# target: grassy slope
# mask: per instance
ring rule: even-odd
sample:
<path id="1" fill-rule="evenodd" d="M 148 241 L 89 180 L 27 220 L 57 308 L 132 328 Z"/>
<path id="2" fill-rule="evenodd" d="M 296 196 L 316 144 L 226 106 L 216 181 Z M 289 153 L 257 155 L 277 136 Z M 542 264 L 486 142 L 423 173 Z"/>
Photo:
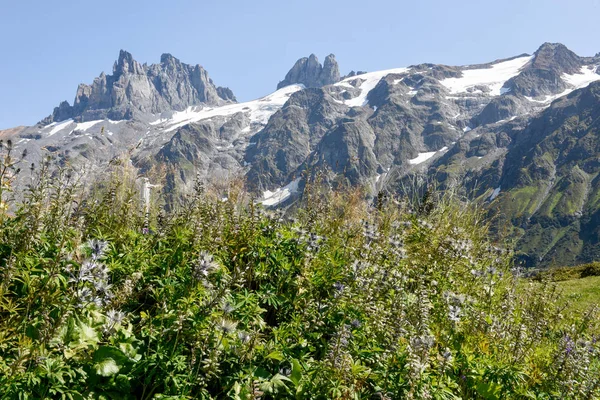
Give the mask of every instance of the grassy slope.
<path id="1" fill-rule="evenodd" d="M 572 305 L 573 309 L 579 311 L 584 311 L 595 305 L 596 306 L 600 306 L 600 276 L 591 276 L 583 278 L 574 279 L 558 282 L 559 287 L 564 291 L 564 296 L 573 302 Z"/>

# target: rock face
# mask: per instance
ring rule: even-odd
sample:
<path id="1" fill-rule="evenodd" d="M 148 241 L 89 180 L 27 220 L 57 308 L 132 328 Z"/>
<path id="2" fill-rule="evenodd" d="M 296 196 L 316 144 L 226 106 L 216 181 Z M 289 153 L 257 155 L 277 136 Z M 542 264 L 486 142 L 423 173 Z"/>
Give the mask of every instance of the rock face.
<path id="1" fill-rule="evenodd" d="M 323 65 L 319 62 L 317 57 L 313 53 L 307 58 L 305 57 L 298 60 L 286 75 L 285 79 L 278 84 L 277 89 L 294 84 L 301 84 L 308 88 L 316 88 L 336 83 L 340 80 L 340 74 L 338 65 L 334 55 L 331 54 L 326 57 Z"/>
<path id="2" fill-rule="evenodd" d="M 352 73 L 341 80 L 334 56 L 328 57 L 322 66 L 314 55 L 298 61 L 275 92 L 258 100 L 237 104 L 231 90 L 214 86 L 203 67 L 186 65 L 167 53 L 158 65 L 140 65 L 127 52 L 122 52 L 111 75 L 101 74 L 92 85 L 80 85 L 74 105 L 62 103 L 45 123 L 10 133 L 17 151 L 28 150 L 26 163 L 37 163 L 49 150 L 60 163 L 102 174 L 103 168 L 113 158 L 125 153 L 144 175 L 149 170 L 164 172 L 163 189 L 170 205 L 198 179 L 221 184 L 232 177 L 245 179 L 247 188 L 268 206 L 286 204 L 272 194 L 282 195 L 288 204 L 299 197 L 303 177 L 318 172 L 324 184 L 361 186 L 371 199 L 380 193 L 405 194 L 434 182 L 438 188 L 449 189 L 487 204 L 499 216 L 493 219 L 495 232 L 508 232 L 518 243 L 522 259 L 532 266 L 565 265 L 600 258 L 600 125 L 600 57 L 579 57 L 562 45 L 545 43 L 535 52 L 480 65 L 458 66 L 423 64 L 383 71 Z"/>
<path id="3" fill-rule="evenodd" d="M 251 142 L 256 144 L 246 150 L 245 159 L 250 166 L 247 176 L 249 182 L 253 189 L 263 191 L 276 186 L 281 186 L 294 179 L 300 167 L 314 150 L 327 131 L 335 127 L 338 120 L 344 116 L 348 108 L 335 102 L 322 88 L 311 88 L 294 93 L 283 108 L 274 114 L 269 121 L 266 127 L 252 138 Z"/>
<path id="4" fill-rule="evenodd" d="M 167 111 L 180 111 L 190 106 L 204 104 L 214 106 L 222 105 L 228 102 L 235 102 L 235 97 L 229 88 L 216 87 L 202 66 L 193 66 L 183 63 L 169 54 L 162 54 L 160 64 L 142 65 L 134 59 L 130 53 L 121 50 L 118 60 L 114 63 L 112 75 L 101 74 L 91 85 L 79 84 L 73 106 L 64 101 L 54 111 L 52 115 L 44 120 L 45 124 L 63 121 L 70 118 L 79 119 L 83 121 L 107 118 L 112 120 L 131 119 L 136 115 L 161 113 Z"/>
<path id="5" fill-rule="evenodd" d="M 563 45 L 556 43 L 545 43 L 535 52 L 530 64 L 522 73 L 507 82 L 506 87 L 515 94 L 532 97 L 539 97 L 561 93 L 567 88 L 567 84 L 561 78 L 563 74 L 575 74 L 579 73 L 583 63 L 582 59 Z"/>

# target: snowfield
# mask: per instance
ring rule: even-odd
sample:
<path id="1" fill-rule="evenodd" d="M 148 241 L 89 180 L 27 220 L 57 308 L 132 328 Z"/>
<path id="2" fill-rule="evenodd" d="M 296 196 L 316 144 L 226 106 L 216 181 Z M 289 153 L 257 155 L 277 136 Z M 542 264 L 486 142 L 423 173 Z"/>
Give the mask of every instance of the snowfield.
<path id="1" fill-rule="evenodd" d="M 156 120 L 150 125 L 161 125 L 165 127 L 164 132 L 170 132 L 188 124 L 220 116 L 230 116 L 240 112 L 245 113 L 249 116 L 251 123 L 258 123 L 264 125 L 268 122 L 269 118 L 284 105 L 292 94 L 304 88 L 304 85 L 291 85 L 280 89 L 275 92 L 260 99 L 242 103 L 231 104 L 219 107 L 207 107 L 203 108 L 195 107 L 190 107 L 181 112 L 176 112 L 169 118 Z"/>
<path id="2" fill-rule="evenodd" d="M 498 96 L 507 91 L 502 89 L 506 81 L 519 74 L 520 70 L 528 63 L 529 63 L 534 56 L 525 56 L 506 61 L 501 62 L 494 64 L 489 68 L 477 69 L 468 69 L 462 71 L 462 77 L 458 78 L 448 78 L 439 82 L 447 88 L 448 88 L 451 94 L 457 94 L 466 93 L 478 86 L 485 86 L 489 88 L 491 95 Z"/>
<path id="3" fill-rule="evenodd" d="M 560 77 L 571 87 L 558 94 L 547 96 L 541 99 L 535 99 L 531 97 L 526 97 L 529 101 L 542 104 L 546 107 L 550 105 L 554 100 L 567 95 L 575 90 L 586 87 L 593 82 L 600 80 L 600 74 L 597 73 L 600 67 L 600 66 L 585 66 L 581 68 L 581 72 L 577 74 L 564 74 Z"/>
<path id="4" fill-rule="evenodd" d="M 418 153 L 418 155 L 416 158 L 408 160 L 409 164 L 413 165 L 417 165 L 422 163 L 428 160 L 438 153 L 442 153 L 447 151 L 449 147 L 445 146 L 444 147 L 437 151 Z"/>
<path id="5" fill-rule="evenodd" d="M 360 89 L 360 93 L 357 97 L 344 101 L 345 104 L 351 107 L 364 106 L 368 104 L 367 96 L 370 91 L 374 89 L 381 79 L 390 74 L 401 74 L 406 73 L 411 70 L 408 68 L 398 68 L 392 69 L 367 73 L 347 78 L 335 84 L 335 86 L 338 86 L 350 88 L 355 88 L 349 82 L 357 81 L 361 83 L 356 87 Z"/>
<path id="6" fill-rule="evenodd" d="M 260 201 L 263 205 L 268 206 L 275 206 L 287 200 L 293 194 L 298 192 L 299 186 L 300 178 L 297 178 L 284 187 L 276 189 L 274 192 L 266 190 L 263 194 L 263 200 Z"/>

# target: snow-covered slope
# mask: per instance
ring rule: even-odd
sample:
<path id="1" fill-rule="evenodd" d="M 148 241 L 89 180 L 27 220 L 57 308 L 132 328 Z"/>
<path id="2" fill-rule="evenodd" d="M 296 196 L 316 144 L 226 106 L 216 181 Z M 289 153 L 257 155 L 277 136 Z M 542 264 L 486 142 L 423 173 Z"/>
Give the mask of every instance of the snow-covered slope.
<path id="1" fill-rule="evenodd" d="M 542 104 L 544 106 L 549 106 L 554 100 L 567 95 L 575 90 L 586 87 L 591 83 L 600 80 L 600 76 L 599 72 L 600 66 L 595 65 L 593 66 L 583 66 L 580 71 L 580 73 L 574 74 L 563 74 L 561 77 L 570 87 L 558 94 L 547 96 L 541 99 L 535 99 L 531 97 L 526 97 L 529 101 Z"/>
<path id="2" fill-rule="evenodd" d="M 335 84 L 335 86 L 345 87 L 349 89 L 358 88 L 360 92 L 358 96 L 344 101 L 345 104 L 351 107 L 364 106 L 368 103 L 367 98 L 368 94 L 378 83 L 381 79 L 391 74 L 401 74 L 406 73 L 411 70 L 408 68 L 398 68 L 393 69 L 371 72 L 347 78 Z"/>
<path id="3" fill-rule="evenodd" d="M 271 94 L 257 100 L 241 103 L 232 104 L 219 107 L 190 107 L 181 112 L 175 112 L 170 118 L 162 118 L 150 123 L 152 125 L 156 125 L 162 127 L 165 132 L 171 132 L 185 125 L 196 122 L 216 117 L 224 117 L 233 115 L 240 112 L 246 114 L 252 123 L 256 123 L 265 125 L 273 114 L 282 107 L 292 94 L 304 88 L 303 85 L 291 85 L 282 88 Z"/>
<path id="4" fill-rule="evenodd" d="M 498 96 L 504 93 L 502 89 L 506 81 L 518 74 L 525 65 L 531 61 L 532 56 L 525 56 L 506 61 L 499 62 L 490 66 L 489 68 L 468 69 L 462 70 L 462 76 L 458 78 L 450 78 L 442 80 L 441 84 L 448 88 L 451 94 L 468 93 L 486 88 L 490 95 Z"/>

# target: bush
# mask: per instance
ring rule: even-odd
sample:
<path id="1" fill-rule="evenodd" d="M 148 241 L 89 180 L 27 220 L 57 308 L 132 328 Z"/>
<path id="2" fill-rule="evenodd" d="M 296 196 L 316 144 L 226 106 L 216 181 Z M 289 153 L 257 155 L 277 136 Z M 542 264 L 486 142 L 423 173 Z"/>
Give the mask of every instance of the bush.
<path id="1" fill-rule="evenodd" d="M 599 347 L 592 333 L 598 328 L 594 312 L 568 316 L 554 284 L 523 283 L 510 251 L 489 244 L 479 211 L 446 195 L 424 213 L 413 212 L 409 204 L 391 200 L 374 210 L 362 202 L 360 193 L 328 193 L 309 185 L 304 201 L 292 218 L 281 212 L 266 211 L 232 192 L 224 203 L 200 188 L 178 210 L 168 213 L 153 208 L 148 215 L 136 195 L 134 176 L 116 168 L 113 179 L 91 194 L 84 194 L 66 178 L 39 180 L 15 213 L 2 212 L 0 236 L 0 392 L 3 398 L 140 399 L 230 398 L 237 399 L 294 398 L 298 399 L 361 398 L 399 399 L 597 398 L 600 372 Z"/>

